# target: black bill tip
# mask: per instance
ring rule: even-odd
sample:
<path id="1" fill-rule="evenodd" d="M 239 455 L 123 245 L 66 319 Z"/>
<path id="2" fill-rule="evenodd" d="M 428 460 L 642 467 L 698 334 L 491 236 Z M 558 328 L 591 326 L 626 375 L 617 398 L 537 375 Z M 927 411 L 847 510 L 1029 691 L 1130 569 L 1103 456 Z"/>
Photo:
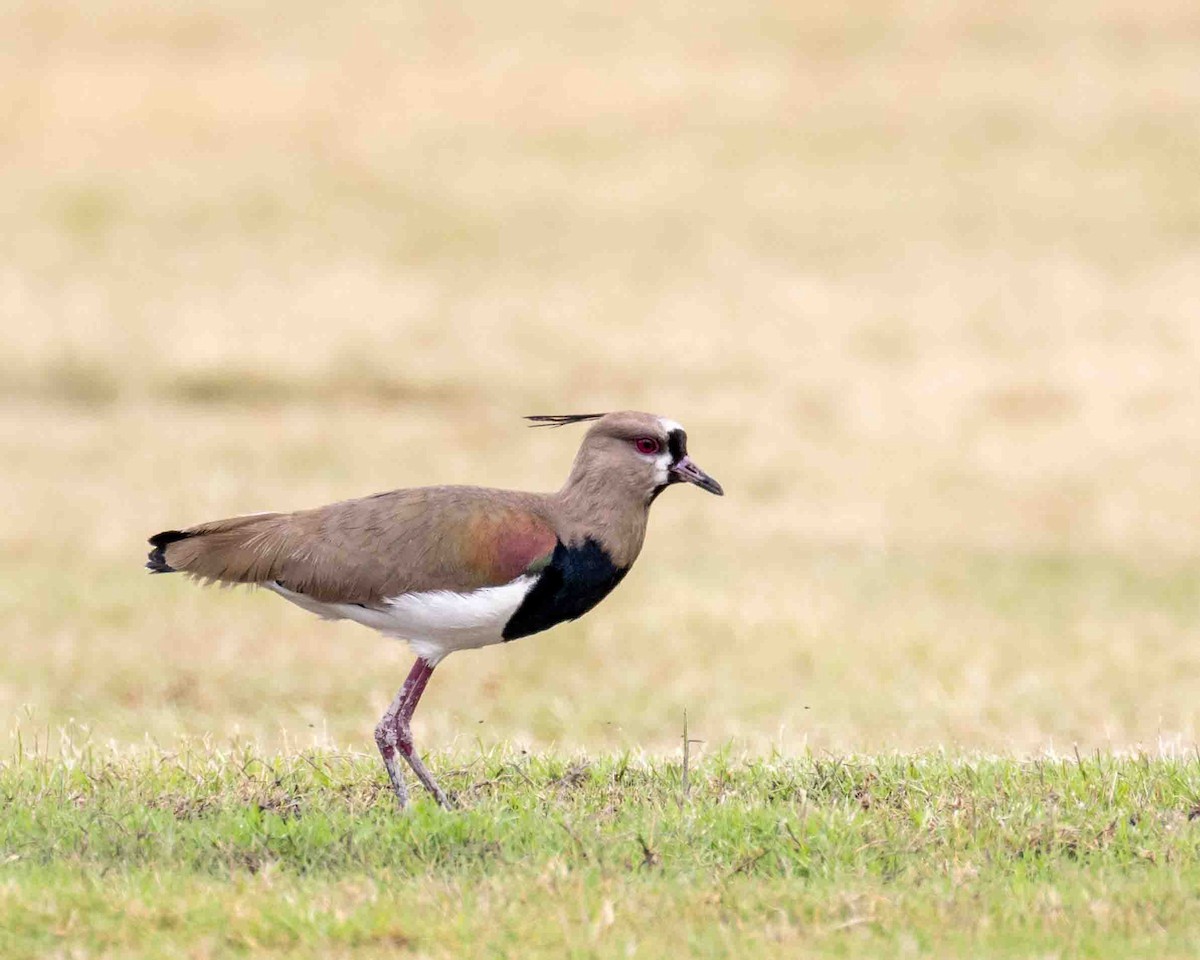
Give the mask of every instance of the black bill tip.
<path id="1" fill-rule="evenodd" d="M 674 482 L 687 482 L 717 496 L 723 496 L 724 492 L 720 483 L 699 468 L 689 456 L 685 455 L 669 468 Z"/>

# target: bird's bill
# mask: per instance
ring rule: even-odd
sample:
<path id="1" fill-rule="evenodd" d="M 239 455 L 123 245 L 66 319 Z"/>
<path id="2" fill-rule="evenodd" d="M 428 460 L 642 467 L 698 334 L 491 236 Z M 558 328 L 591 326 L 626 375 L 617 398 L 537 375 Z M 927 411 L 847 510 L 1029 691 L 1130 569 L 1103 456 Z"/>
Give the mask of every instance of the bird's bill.
<path id="1" fill-rule="evenodd" d="M 669 468 L 676 481 L 691 483 L 714 495 L 723 496 L 723 489 L 717 481 L 702 470 L 691 460 L 690 456 L 685 455 Z"/>

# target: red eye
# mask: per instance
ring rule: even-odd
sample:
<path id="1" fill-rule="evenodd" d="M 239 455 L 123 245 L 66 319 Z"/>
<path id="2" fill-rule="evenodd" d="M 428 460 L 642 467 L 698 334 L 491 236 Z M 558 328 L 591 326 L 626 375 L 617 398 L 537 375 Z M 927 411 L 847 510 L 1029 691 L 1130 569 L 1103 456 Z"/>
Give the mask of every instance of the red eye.
<path id="1" fill-rule="evenodd" d="M 645 455 L 652 455 L 657 453 L 660 448 L 660 444 L 655 438 L 643 437 L 635 440 L 634 445 L 638 452 Z"/>

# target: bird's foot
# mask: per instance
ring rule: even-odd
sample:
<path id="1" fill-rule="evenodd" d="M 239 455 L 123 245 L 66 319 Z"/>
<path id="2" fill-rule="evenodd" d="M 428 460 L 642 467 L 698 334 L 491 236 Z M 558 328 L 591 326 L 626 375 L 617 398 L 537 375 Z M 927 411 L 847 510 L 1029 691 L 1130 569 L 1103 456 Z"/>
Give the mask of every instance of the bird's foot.
<path id="1" fill-rule="evenodd" d="M 396 773 L 389 769 L 389 777 L 392 790 L 397 800 L 398 805 L 401 810 L 405 810 L 408 806 L 409 800 L 407 788 L 402 778 Z"/>
<path id="2" fill-rule="evenodd" d="M 434 779 L 417 756 L 414 754 L 409 758 L 409 762 L 420 781 L 433 796 L 438 804 L 444 809 L 450 810 L 455 808 L 456 804 L 451 800 Z"/>
<path id="3" fill-rule="evenodd" d="M 423 786 L 430 792 L 441 807 L 445 809 L 454 809 L 455 805 L 447 796 L 413 748 L 409 739 L 402 736 L 400 742 L 400 749 L 402 754 Z"/>

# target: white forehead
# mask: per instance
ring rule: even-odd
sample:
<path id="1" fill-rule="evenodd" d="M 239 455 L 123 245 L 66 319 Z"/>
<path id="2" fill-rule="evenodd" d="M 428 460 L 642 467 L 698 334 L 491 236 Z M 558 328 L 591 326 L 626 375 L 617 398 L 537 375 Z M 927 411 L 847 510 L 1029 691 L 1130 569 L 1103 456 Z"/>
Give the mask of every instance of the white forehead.
<path id="1" fill-rule="evenodd" d="M 660 424 L 666 433 L 670 433 L 676 430 L 683 431 L 682 426 L 677 422 L 668 418 L 660 417 L 658 419 Z"/>

